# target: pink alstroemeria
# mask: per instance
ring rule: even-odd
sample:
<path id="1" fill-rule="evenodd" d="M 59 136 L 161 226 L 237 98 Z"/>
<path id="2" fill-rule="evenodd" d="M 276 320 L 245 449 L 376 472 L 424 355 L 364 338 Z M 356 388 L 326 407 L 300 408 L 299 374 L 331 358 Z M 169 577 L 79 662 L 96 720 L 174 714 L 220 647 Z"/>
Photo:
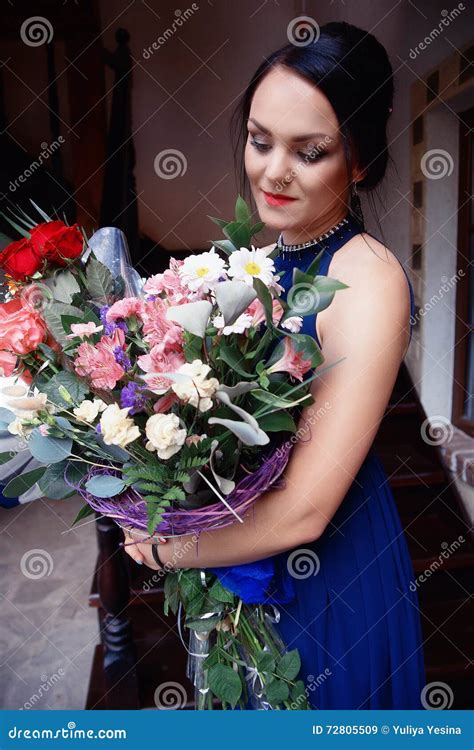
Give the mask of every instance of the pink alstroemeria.
<path id="1" fill-rule="evenodd" d="M 79 345 L 76 358 L 74 362 L 74 367 L 77 374 L 83 377 L 90 377 L 93 387 L 104 389 L 112 390 L 125 372 L 121 365 L 117 362 L 114 353 L 115 348 L 119 346 L 123 348 L 125 341 L 125 337 L 124 332 L 120 329 L 116 329 L 111 337 L 102 336 L 100 341 L 94 346 L 87 342 L 84 342 Z"/>
<path id="2" fill-rule="evenodd" d="M 103 329 L 102 325 L 98 326 L 93 322 L 89 322 L 85 324 L 71 324 L 71 329 L 72 333 L 66 335 L 66 338 L 71 339 L 70 338 L 90 336 L 95 333 L 99 332 Z"/>
<path id="3" fill-rule="evenodd" d="M 144 322 L 143 331 L 144 339 L 149 345 L 152 348 L 158 347 L 157 351 L 163 353 L 167 353 L 171 352 L 182 353 L 183 349 L 183 329 L 175 323 L 166 318 L 166 313 L 168 306 L 166 302 L 158 297 L 152 301 L 146 301 L 145 306 Z"/>
<path id="4" fill-rule="evenodd" d="M 256 326 L 265 320 L 265 312 L 264 307 L 260 300 L 257 298 L 247 307 L 246 313 L 252 315 L 252 325 Z M 274 324 L 277 325 L 283 314 L 283 308 L 279 300 L 273 298 L 272 307 L 272 319 Z"/>
<path id="5" fill-rule="evenodd" d="M 146 379 L 147 387 L 158 393 L 164 393 L 170 389 L 172 381 L 165 377 L 160 377 L 159 373 L 164 372 L 176 372 L 180 366 L 185 363 L 185 359 L 182 353 L 174 352 L 163 353 L 158 345 L 151 349 L 150 354 L 138 356 L 137 361 L 140 368 L 146 373 L 158 373 L 152 377 Z"/>
<path id="6" fill-rule="evenodd" d="M 167 297 L 171 304 L 178 304 L 183 301 L 188 301 L 189 295 L 189 290 L 183 285 L 182 280 L 179 274 L 179 269 L 185 261 L 171 258 L 170 263 L 170 267 L 163 272 L 151 276 L 145 283 L 143 289 L 148 295 L 158 296 L 165 291 Z"/>
<path id="7" fill-rule="evenodd" d="M 287 335 L 284 342 L 284 355 L 273 365 L 266 370 L 267 374 L 278 372 L 287 372 L 293 377 L 301 381 L 303 380 L 303 375 L 311 369 L 311 360 L 304 359 L 304 355 L 295 349 L 291 339 Z"/>
<path id="8" fill-rule="evenodd" d="M 179 400 L 176 394 L 172 390 L 170 392 L 160 397 L 155 403 L 153 407 L 154 412 L 159 413 L 167 413 L 175 403 L 177 403 Z"/>

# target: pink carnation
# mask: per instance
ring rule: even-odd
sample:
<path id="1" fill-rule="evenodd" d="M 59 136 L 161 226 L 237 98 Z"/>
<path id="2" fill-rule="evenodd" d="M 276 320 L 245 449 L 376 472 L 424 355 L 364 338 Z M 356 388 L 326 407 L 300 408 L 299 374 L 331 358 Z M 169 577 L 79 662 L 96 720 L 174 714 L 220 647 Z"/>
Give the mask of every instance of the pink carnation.
<path id="1" fill-rule="evenodd" d="M 156 376 L 145 379 L 149 388 L 159 393 L 164 393 L 169 390 L 172 381 L 165 377 L 160 377 L 159 373 L 165 372 L 174 372 L 178 370 L 181 365 L 186 362 L 182 353 L 175 352 L 163 353 L 157 345 L 151 349 L 150 354 L 138 356 L 137 362 L 141 369 L 146 373 L 158 373 Z"/>
<path id="2" fill-rule="evenodd" d="M 159 347 L 157 351 L 164 352 L 176 352 L 181 353 L 183 348 L 183 329 L 179 326 L 166 318 L 166 311 L 169 306 L 165 301 L 157 297 L 156 300 L 145 302 L 145 310 L 143 332 L 144 338 L 151 348 Z"/>
<path id="3" fill-rule="evenodd" d="M 135 316 L 141 320 L 143 319 L 144 311 L 144 302 L 142 299 L 135 297 L 129 297 L 117 301 L 107 310 L 106 317 L 107 322 L 113 322 L 119 319 L 126 319 L 132 316 Z"/>
<path id="4" fill-rule="evenodd" d="M 17 362 L 17 355 L 5 350 L 0 350 L 0 376 L 4 377 L 8 377 L 12 375 L 15 369 Z"/>
<path id="5" fill-rule="evenodd" d="M 15 298 L 10 301 L 0 305 L 0 349 L 6 350 L 19 355 L 25 355 L 36 350 L 39 344 L 46 340 L 47 334 L 45 324 L 34 308 L 28 305 L 23 306 L 21 298 Z"/>

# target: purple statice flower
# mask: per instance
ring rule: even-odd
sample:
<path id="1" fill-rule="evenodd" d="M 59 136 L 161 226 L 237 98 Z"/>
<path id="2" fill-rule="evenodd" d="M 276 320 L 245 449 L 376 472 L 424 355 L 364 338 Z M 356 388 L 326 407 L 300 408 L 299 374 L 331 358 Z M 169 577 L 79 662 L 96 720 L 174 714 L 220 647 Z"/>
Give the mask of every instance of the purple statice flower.
<path id="1" fill-rule="evenodd" d="M 98 423 L 95 428 L 95 431 L 100 434 L 102 432 L 101 428 L 101 424 L 99 423 Z"/>
<path id="2" fill-rule="evenodd" d="M 129 414 L 132 415 L 144 409 L 147 399 L 143 392 L 143 389 L 138 383 L 130 382 L 122 388 L 120 396 L 120 403 L 122 408 L 131 407 Z"/>
<path id="3" fill-rule="evenodd" d="M 100 308 L 100 320 L 104 327 L 104 334 L 109 336 L 112 335 L 115 330 L 119 328 L 126 333 L 128 332 L 128 328 L 125 321 L 108 322 L 106 318 L 106 314 L 110 306 L 105 305 Z"/>
<path id="4" fill-rule="evenodd" d="M 129 358 L 124 351 L 121 346 L 116 346 L 113 351 L 116 362 L 122 366 L 125 371 L 129 370 L 131 367 L 131 363 Z"/>

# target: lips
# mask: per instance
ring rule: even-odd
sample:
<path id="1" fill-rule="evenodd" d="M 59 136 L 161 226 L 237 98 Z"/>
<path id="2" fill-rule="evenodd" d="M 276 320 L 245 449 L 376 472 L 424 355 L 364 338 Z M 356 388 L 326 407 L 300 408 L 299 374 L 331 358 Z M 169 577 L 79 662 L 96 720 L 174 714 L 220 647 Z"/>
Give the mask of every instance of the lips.
<path id="1" fill-rule="evenodd" d="M 269 205 L 286 205 L 291 202 L 298 199 L 292 197 L 286 196 L 279 194 L 274 194 L 263 190 L 263 193 L 265 197 L 266 201 Z"/>

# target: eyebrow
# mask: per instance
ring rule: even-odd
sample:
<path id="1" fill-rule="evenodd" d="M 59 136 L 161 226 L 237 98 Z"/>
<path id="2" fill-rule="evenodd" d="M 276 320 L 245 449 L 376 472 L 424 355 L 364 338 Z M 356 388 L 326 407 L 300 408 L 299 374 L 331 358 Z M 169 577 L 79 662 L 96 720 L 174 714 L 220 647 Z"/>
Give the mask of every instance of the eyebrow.
<path id="1" fill-rule="evenodd" d="M 328 138 L 333 141 L 332 137 L 327 134 L 321 133 L 309 133 L 311 134 L 300 135 L 293 138 L 292 141 L 296 143 L 307 141 L 313 138 L 321 137 L 322 138 Z M 253 118 L 248 117 L 248 120 L 255 124 L 262 132 L 268 135 L 271 135 L 271 131 L 270 131 Z"/>

